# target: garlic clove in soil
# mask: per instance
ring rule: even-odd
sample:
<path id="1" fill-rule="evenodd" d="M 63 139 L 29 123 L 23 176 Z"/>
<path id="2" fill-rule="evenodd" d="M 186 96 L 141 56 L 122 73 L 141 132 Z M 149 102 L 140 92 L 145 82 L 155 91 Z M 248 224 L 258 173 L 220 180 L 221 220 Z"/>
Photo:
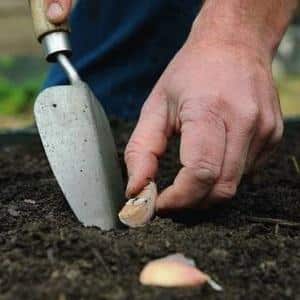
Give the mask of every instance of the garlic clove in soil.
<path id="1" fill-rule="evenodd" d="M 122 223 L 130 227 L 138 227 L 143 226 L 150 222 L 154 215 L 155 211 L 155 203 L 157 196 L 157 188 L 155 182 L 150 182 L 143 190 L 143 191 L 134 198 L 130 199 L 125 205 L 122 209 L 119 214 L 119 218 Z"/>
<path id="2" fill-rule="evenodd" d="M 187 258 L 182 254 L 174 254 L 163 258 L 152 261 L 147 264 L 142 271 L 140 275 L 140 282 L 144 285 L 156 286 L 169 288 L 174 287 L 191 287 L 202 286 L 205 284 L 209 284 L 214 290 L 218 291 L 222 291 L 222 287 L 215 282 L 206 274 L 196 268 L 194 260 Z"/>

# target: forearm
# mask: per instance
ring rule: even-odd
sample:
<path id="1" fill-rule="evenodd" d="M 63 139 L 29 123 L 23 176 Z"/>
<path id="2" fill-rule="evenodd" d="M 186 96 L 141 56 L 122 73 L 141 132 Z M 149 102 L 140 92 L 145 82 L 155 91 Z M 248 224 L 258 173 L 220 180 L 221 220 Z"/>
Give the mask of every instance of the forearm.
<path id="1" fill-rule="evenodd" d="M 278 45 L 294 14 L 297 8 L 298 0 L 225 0 L 206 0 L 204 5 L 199 15 L 195 20 L 192 31 L 193 36 L 200 40 L 204 39 L 211 42 L 219 42 L 238 43 L 250 48 L 257 47 L 273 56 L 277 49 Z"/>

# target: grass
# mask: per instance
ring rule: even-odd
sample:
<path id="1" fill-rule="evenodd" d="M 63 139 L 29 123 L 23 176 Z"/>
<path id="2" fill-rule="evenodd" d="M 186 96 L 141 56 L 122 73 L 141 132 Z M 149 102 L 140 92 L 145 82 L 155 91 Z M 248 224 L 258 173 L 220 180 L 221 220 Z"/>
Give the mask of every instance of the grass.
<path id="1" fill-rule="evenodd" d="M 12 56 L 1 56 L 0 59 L 0 68 L 5 71 L 5 70 L 9 70 L 14 67 L 15 63 L 15 58 Z"/>
<path id="2" fill-rule="evenodd" d="M 42 80 L 38 79 L 29 79 L 20 84 L 17 85 L 11 81 L 3 77 L 0 77 L 0 115 L 16 115 L 26 113 L 31 110 L 36 96 L 42 84 Z"/>
<path id="3" fill-rule="evenodd" d="M 33 123 L 32 107 L 37 94 L 42 84 L 45 72 L 45 66 L 43 66 L 43 61 L 35 58 L 28 57 L 1 56 L 0 59 L 0 129 L 11 128 L 16 129 L 25 127 Z"/>
<path id="4" fill-rule="evenodd" d="M 285 75 L 279 79 L 277 80 L 277 84 L 281 101 L 282 110 L 285 116 L 299 116 L 300 114 L 300 74 L 288 74 L 290 75 Z"/>

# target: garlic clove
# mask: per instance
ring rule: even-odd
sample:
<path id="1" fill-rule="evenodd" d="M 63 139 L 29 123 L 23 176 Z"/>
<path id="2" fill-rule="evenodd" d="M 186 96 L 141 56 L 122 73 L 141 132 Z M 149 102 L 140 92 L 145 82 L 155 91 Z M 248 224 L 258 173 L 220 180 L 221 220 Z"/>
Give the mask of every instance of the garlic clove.
<path id="1" fill-rule="evenodd" d="M 148 263 L 141 272 L 140 277 L 140 282 L 144 285 L 156 286 L 163 287 L 191 287 L 202 286 L 207 283 L 214 289 L 218 291 L 222 291 L 222 287 L 215 282 L 206 274 L 196 268 L 194 260 L 187 258 L 181 254 L 174 254 L 164 258 L 158 259 Z"/>
<path id="2" fill-rule="evenodd" d="M 140 282 L 145 285 L 157 286 L 164 287 L 177 287 L 200 286 L 206 283 L 208 279 L 208 276 L 200 271 L 191 264 L 191 260 L 187 259 L 181 254 L 175 254 L 164 258 L 158 259 L 148 263 L 142 271 L 140 277 Z"/>
<path id="3" fill-rule="evenodd" d="M 129 200 L 122 209 L 119 214 L 119 218 L 122 223 L 130 227 L 138 227 L 143 226 L 150 222 L 154 215 L 155 211 L 155 203 L 157 196 L 157 188 L 155 182 L 150 182 L 143 190 L 143 191 L 134 198 Z"/>

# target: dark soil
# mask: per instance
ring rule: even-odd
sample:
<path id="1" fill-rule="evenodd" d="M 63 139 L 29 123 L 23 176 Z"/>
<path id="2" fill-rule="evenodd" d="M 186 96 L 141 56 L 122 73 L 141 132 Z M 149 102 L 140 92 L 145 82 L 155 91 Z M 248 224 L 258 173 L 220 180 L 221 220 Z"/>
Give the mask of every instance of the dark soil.
<path id="1" fill-rule="evenodd" d="M 50 170 L 46 159 L 39 143 L 27 145 L 8 145 L 0 147 L 0 299 L 60 299 L 105 299 L 109 300 L 134 299 L 164 300 L 175 299 L 300 299 L 300 227 L 267 224 L 252 220 L 248 217 L 275 218 L 291 222 L 300 222 L 300 177 L 290 156 L 300 159 L 300 123 L 288 124 L 283 143 L 266 167 L 260 171 L 258 175 L 244 180 L 235 199 L 227 205 L 202 213 L 184 213 L 180 216 L 163 219 L 156 218 L 153 223 L 143 228 L 135 229 L 122 229 L 105 232 L 92 228 L 86 230 L 77 222 L 70 210 Z M 141 286 L 138 281 L 138 274 L 147 261 L 179 251 L 195 259 L 199 267 L 210 275 L 224 287 L 224 292 L 218 293 L 208 287 L 188 289 L 166 289 Z M 171 182 L 179 167 L 175 140 L 167 154 L 162 161 L 158 180 L 161 189 Z M 121 159 L 123 150 L 133 125 L 115 120 L 113 124 Z"/>

